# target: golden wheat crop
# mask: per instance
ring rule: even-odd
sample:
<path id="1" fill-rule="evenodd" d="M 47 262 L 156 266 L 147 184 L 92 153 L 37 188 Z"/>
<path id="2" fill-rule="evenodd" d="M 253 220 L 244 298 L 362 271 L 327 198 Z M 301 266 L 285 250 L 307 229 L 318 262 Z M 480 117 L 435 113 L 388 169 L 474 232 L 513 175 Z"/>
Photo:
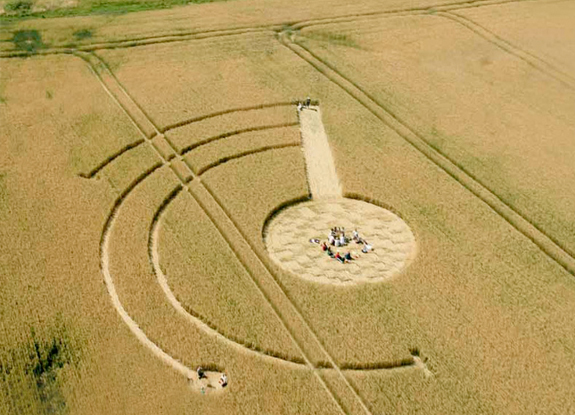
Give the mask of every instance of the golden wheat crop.
<path id="1" fill-rule="evenodd" d="M 0 41 L 0 52 L 11 53 L 19 50 L 12 41 L 14 30 L 37 30 L 41 35 L 41 44 L 56 48 L 68 48 L 72 45 L 87 48 L 112 41 L 121 42 L 125 46 L 148 43 L 157 37 L 165 37 L 164 41 L 177 40 L 183 36 L 189 38 L 206 37 L 206 32 L 220 31 L 252 31 L 267 27 L 279 29 L 286 23 L 286 19 L 292 21 L 326 17 L 325 13 L 328 9 L 330 17 L 349 14 L 349 5 L 336 0 L 322 0 L 307 4 L 293 4 L 277 0 L 265 5 L 256 0 L 246 4 L 239 2 L 216 2 L 199 6 L 194 4 L 186 7 L 177 7 L 172 9 L 147 11 L 136 13 L 114 14 L 112 18 L 106 13 L 87 16 L 64 17 L 46 20 L 40 16 L 12 22 L 0 27 Z M 382 4 L 379 0 L 367 0 L 359 5 L 353 5 L 356 13 L 368 13 L 374 10 L 382 11 L 406 7 L 401 0 L 389 0 Z M 418 0 L 411 3 L 411 7 L 426 7 L 427 0 Z M 78 35 L 84 33 L 89 35 Z"/>
<path id="2" fill-rule="evenodd" d="M 283 126 L 268 130 L 248 132 L 235 135 L 213 142 L 192 151 L 187 155 L 186 159 L 198 174 L 202 174 L 206 171 L 239 156 L 244 156 L 254 152 L 266 151 L 270 149 L 294 146 L 299 146 L 301 140 L 299 130 L 297 126 Z"/>
<path id="3" fill-rule="evenodd" d="M 556 3 L 548 2 L 522 3 L 518 2 L 498 7 L 479 8 L 457 11 L 458 15 L 468 18 L 474 23 L 484 28 L 484 35 L 490 31 L 526 52 L 525 56 L 538 57 L 547 61 L 549 70 L 555 69 L 554 74 L 560 76 L 562 71 L 565 75 L 573 74 L 575 58 L 573 51 L 568 45 L 572 44 L 575 40 L 572 28 L 575 6 L 571 3 Z M 547 16 L 546 20 L 539 17 L 543 14 Z M 513 20 L 511 16 L 517 16 Z"/>
<path id="4" fill-rule="evenodd" d="M 252 104 L 252 108 L 247 101 L 241 111 L 218 115 L 209 114 L 206 110 L 206 118 L 194 122 L 194 117 L 183 122 L 190 122 L 180 127 L 172 126 L 165 134 L 181 152 L 188 152 L 194 148 L 235 135 L 240 135 L 252 132 L 263 131 L 267 129 L 297 126 L 297 118 L 293 101 L 287 101 L 268 104 L 274 106 L 258 108 L 258 104 Z"/>
<path id="5" fill-rule="evenodd" d="M 227 337 L 234 339 L 242 346 L 261 351 L 270 355 L 282 355 L 289 359 L 302 360 L 284 329 L 275 318 L 269 318 L 274 312 L 261 296 L 243 267 L 204 211 L 198 205 L 191 195 L 184 191 L 179 194 L 167 210 L 161 226 L 159 254 L 169 283 L 176 296 L 185 307 Z"/>
<path id="6" fill-rule="evenodd" d="M 492 34 L 475 25 L 472 12 L 470 21 L 448 12 L 432 16 L 406 16 L 377 19 L 364 23 L 358 32 L 356 25 L 321 26 L 303 30 L 302 43 L 344 75 L 353 78 L 356 83 L 435 148 L 487 187 L 515 210 L 529 217 L 531 221 L 571 253 L 575 252 L 575 245 L 571 236 L 575 231 L 572 206 L 575 200 L 567 196 L 575 180 L 573 168 L 575 149 L 571 137 L 575 131 L 575 125 L 569 115 L 575 111 L 573 96 L 575 78 L 559 74 L 523 51 L 502 43 Z M 315 32 L 328 33 L 334 32 L 347 39 L 347 43 L 332 43 L 329 48 L 324 48 L 326 41 L 316 39 Z M 553 30 L 557 39 L 569 40 L 561 34 L 570 28 L 564 18 Z M 563 55 L 563 40 L 545 49 L 544 55 Z M 549 5 L 550 10 L 558 15 L 557 6 Z M 429 35 L 421 38 L 419 30 L 425 31 Z M 492 29 L 497 33 L 497 26 L 491 24 Z"/>
<path id="7" fill-rule="evenodd" d="M 384 413 L 474 414 L 495 413 L 570 413 L 575 397 L 575 321 L 572 194 L 573 172 L 573 111 L 569 16 L 572 6 L 561 3 L 497 4 L 491 1 L 427 7 L 427 2 L 369 1 L 355 6 L 330 0 L 305 4 L 249 0 L 126 15 L 18 21 L 0 28 L 0 54 L 38 55 L 0 59 L 0 413 L 162 413 L 371 414 Z M 387 282 L 343 287 L 309 282 L 270 259 L 263 235 L 270 216 L 310 196 L 295 102 L 308 96 L 318 101 L 344 196 L 370 202 L 397 213 L 412 230 L 418 247 L 412 262 Z M 228 388 L 200 389 L 195 367 L 228 374 Z M 73 34 L 88 27 L 92 35 L 81 38 Z M 29 35 L 29 46 L 16 40 Z"/>

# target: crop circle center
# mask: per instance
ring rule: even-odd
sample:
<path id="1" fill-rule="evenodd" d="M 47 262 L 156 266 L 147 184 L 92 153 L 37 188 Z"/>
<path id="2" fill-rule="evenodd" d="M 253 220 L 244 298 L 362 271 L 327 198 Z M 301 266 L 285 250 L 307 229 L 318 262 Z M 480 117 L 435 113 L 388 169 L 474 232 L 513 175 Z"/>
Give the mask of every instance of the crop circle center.
<path id="1" fill-rule="evenodd" d="M 305 279 L 317 282 L 340 285 L 347 285 L 368 282 L 380 282 L 390 279 L 406 267 L 415 254 L 415 238 L 409 227 L 399 216 L 388 210 L 367 202 L 351 199 L 340 198 L 332 200 L 313 200 L 292 205 L 282 210 L 267 222 L 264 231 L 264 242 L 271 258 L 283 268 Z M 335 246 L 328 243 L 328 236 L 333 228 L 344 229 L 346 237 L 349 241 L 343 246 Z M 341 261 L 329 255 L 321 246 L 323 242 L 327 243 L 334 256 L 338 251 L 342 257 L 350 252 L 352 259 L 348 261 Z M 364 248 L 367 244 L 354 241 L 352 236 L 355 229 L 361 238 L 372 248 L 368 251 Z"/>

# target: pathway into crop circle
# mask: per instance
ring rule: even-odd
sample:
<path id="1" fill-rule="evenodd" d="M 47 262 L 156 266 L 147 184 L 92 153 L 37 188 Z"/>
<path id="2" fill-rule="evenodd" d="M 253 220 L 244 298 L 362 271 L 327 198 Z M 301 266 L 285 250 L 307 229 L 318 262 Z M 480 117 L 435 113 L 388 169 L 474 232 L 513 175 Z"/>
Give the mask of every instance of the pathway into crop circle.
<path id="1" fill-rule="evenodd" d="M 415 238 L 406 223 L 394 213 L 373 204 L 353 199 L 339 198 L 338 199 L 303 202 L 283 210 L 269 221 L 264 232 L 267 250 L 275 262 L 285 269 L 305 279 L 317 282 L 341 285 L 347 285 L 365 282 L 380 282 L 390 279 L 406 266 L 415 253 Z M 363 246 L 352 241 L 345 247 L 331 247 L 334 253 L 338 251 L 343 254 L 349 251 L 357 258 L 348 263 L 343 264 L 325 253 L 318 244 L 311 243 L 310 239 L 316 238 L 326 242 L 329 230 L 335 226 L 344 227 L 348 236 L 356 227 L 361 236 L 373 246 L 374 250 L 368 253 L 360 252 Z"/>
<path id="2" fill-rule="evenodd" d="M 265 223 L 264 242 L 271 258 L 283 268 L 307 280 L 338 285 L 345 285 L 388 280 L 401 271 L 415 255 L 416 247 L 414 236 L 407 224 L 399 217 L 390 211 L 376 205 L 359 200 L 344 198 L 326 133 L 323 125 L 319 106 L 299 105 L 298 112 L 309 190 L 313 200 L 286 207 Z M 353 242 L 341 247 L 331 247 L 334 254 L 338 251 L 343 255 L 349 252 L 354 259 L 345 263 L 331 257 L 311 240 L 327 241 L 329 232 L 334 227 L 345 228 L 350 238 L 353 230 L 357 229 L 361 237 L 374 248 L 368 253 L 361 252 L 364 245 Z"/>

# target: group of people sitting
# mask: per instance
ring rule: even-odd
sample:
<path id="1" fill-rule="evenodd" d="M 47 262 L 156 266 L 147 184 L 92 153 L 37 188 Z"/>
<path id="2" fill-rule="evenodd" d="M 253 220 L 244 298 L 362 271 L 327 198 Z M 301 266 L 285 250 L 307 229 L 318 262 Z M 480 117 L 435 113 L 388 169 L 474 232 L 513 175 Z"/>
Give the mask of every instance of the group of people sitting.
<path id="1" fill-rule="evenodd" d="M 227 386 L 228 381 L 227 377 L 225 373 L 222 373 L 219 380 L 219 384 L 220 384 L 222 388 Z M 200 365 L 196 370 L 197 375 L 199 380 L 206 378 L 206 375 L 204 370 Z"/>
<path id="2" fill-rule="evenodd" d="M 339 251 L 333 252 L 332 247 L 343 247 L 348 245 L 352 240 L 357 244 L 363 245 L 361 251 L 366 254 L 373 250 L 373 247 L 366 240 L 361 237 L 356 228 L 352 233 L 352 239 L 350 240 L 345 234 L 345 228 L 341 227 L 333 227 L 329 233 L 327 242 L 322 242 L 318 239 L 311 239 L 310 242 L 320 244 L 320 248 L 329 256 L 339 261 L 343 264 L 359 258 L 359 256 L 354 255 L 349 251 L 342 255 Z"/>

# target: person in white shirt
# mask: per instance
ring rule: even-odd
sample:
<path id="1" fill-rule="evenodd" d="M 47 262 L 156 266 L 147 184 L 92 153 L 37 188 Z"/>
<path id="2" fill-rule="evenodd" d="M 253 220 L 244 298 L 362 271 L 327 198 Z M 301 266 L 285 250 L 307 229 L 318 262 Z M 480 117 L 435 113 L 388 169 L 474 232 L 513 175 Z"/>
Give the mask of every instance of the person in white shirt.
<path id="1" fill-rule="evenodd" d="M 331 233 L 328 237 L 328 241 L 330 245 L 335 245 L 335 237 Z"/>
<path id="2" fill-rule="evenodd" d="M 222 387 L 226 387 L 228 382 L 228 381 L 227 377 L 225 373 L 223 373 L 220 378 L 219 381 L 219 382 Z"/>

